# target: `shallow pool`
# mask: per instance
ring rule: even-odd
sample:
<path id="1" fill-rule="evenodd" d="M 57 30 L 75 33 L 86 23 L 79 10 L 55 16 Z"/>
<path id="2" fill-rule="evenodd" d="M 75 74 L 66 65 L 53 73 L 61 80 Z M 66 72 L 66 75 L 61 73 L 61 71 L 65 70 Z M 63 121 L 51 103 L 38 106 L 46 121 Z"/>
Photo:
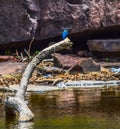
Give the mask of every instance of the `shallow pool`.
<path id="1" fill-rule="evenodd" d="M 71 90 L 55 91 L 50 92 L 40 93 L 32 93 L 26 96 L 29 101 L 29 106 L 32 111 L 35 115 L 35 119 L 31 122 L 25 123 L 19 123 L 16 118 L 12 117 L 5 118 L 4 112 L 4 108 L 2 104 L 0 106 L 1 113 L 0 114 L 0 128 L 3 129 L 120 129 L 120 98 L 118 90 L 117 93 L 114 91 L 104 91 L 104 92 L 100 90 L 87 90 L 75 89 Z"/>

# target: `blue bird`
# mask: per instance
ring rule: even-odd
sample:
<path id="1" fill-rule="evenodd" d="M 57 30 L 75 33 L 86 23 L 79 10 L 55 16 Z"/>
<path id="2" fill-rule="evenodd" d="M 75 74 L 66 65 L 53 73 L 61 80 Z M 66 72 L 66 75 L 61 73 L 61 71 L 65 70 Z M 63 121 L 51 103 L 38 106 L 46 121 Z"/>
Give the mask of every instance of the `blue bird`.
<path id="1" fill-rule="evenodd" d="M 62 33 L 62 39 L 64 40 L 68 35 L 68 30 L 65 28 Z"/>

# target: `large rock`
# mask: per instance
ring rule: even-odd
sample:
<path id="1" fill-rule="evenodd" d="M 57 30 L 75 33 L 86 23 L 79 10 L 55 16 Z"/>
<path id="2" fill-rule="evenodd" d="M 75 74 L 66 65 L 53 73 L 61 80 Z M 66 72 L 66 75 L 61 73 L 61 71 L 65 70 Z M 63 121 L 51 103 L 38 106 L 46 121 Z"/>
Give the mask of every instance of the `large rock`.
<path id="1" fill-rule="evenodd" d="M 120 4 L 119 0 L 41 0 L 1 0 L 0 5 L 0 44 L 2 44 L 14 42 L 19 42 L 27 40 L 30 40 L 34 35 L 36 39 L 37 40 L 41 40 L 55 37 L 60 35 L 63 27 L 66 27 L 70 28 L 70 32 L 71 34 L 78 33 L 82 32 L 86 30 L 95 30 L 99 28 L 101 28 L 113 26 L 117 26 L 120 28 L 119 24 L 120 22 Z"/>
<path id="2" fill-rule="evenodd" d="M 72 72 L 78 72 L 87 73 L 96 71 L 100 71 L 100 65 L 97 63 L 91 58 L 86 58 L 76 57 L 72 55 L 63 55 L 56 53 L 53 55 L 54 59 L 54 64 L 55 66 L 65 68 L 70 70 L 67 71 Z"/>
<path id="3" fill-rule="evenodd" d="M 89 45 L 89 50 L 91 51 L 106 52 L 120 52 L 120 39 L 115 39 L 117 40 L 113 39 L 115 40 L 89 40 L 87 43 L 88 47 Z"/>
<path id="4" fill-rule="evenodd" d="M 54 65 L 57 67 L 65 68 L 66 69 L 70 68 L 80 60 L 80 57 L 77 57 L 73 55 L 64 55 L 57 53 L 55 53 L 52 55 L 54 59 Z"/>
<path id="5" fill-rule="evenodd" d="M 100 65 L 97 63 L 91 58 L 85 58 L 83 59 L 82 59 L 76 64 L 71 67 L 69 71 L 72 72 L 79 72 L 77 71 L 85 73 L 94 72 L 100 72 Z"/>
<path id="6" fill-rule="evenodd" d="M 38 4 L 36 1 L 36 4 L 33 0 L 29 0 L 29 2 L 26 1 L 28 0 L 1 0 L 0 7 L 0 44 L 10 43 L 13 42 L 17 42 L 22 41 L 29 40 L 33 34 L 33 31 L 37 30 L 36 29 L 37 21 L 37 17 L 33 15 L 37 14 L 36 13 L 35 11 L 38 11 L 37 4 Z"/>

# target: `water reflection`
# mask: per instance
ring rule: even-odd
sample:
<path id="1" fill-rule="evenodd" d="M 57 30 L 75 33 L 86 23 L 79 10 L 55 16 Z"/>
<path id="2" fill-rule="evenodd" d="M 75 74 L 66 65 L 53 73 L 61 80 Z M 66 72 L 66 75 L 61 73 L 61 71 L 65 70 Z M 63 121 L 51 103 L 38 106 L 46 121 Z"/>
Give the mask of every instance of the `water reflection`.
<path id="1" fill-rule="evenodd" d="M 119 116 L 120 116 L 120 93 L 119 95 L 120 92 L 116 91 L 103 91 L 105 92 L 101 92 L 101 108 L 102 112 L 107 112 L 105 113 L 109 114 L 109 117 L 111 114 L 112 117 L 116 115 Z"/>
<path id="2" fill-rule="evenodd" d="M 6 129 L 33 129 L 34 125 L 34 122 L 30 121 L 32 122 L 18 122 L 17 119 L 19 119 L 15 117 L 17 116 L 8 116 L 7 118 L 6 116 L 5 123 Z"/>
<path id="3" fill-rule="evenodd" d="M 32 94 L 31 97 L 31 104 L 33 108 L 34 106 L 33 110 L 36 111 L 39 109 L 38 113 L 43 116 L 50 115 L 58 115 L 56 116 L 68 114 L 74 115 L 72 114 L 76 115 L 83 112 L 83 111 L 95 109 L 99 106 L 101 99 L 100 95 L 100 91 L 87 91 L 77 90 L 73 89 L 75 90 L 59 91 L 51 92 L 49 93 L 40 95 L 36 94 Z"/>
<path id="4" fill-rule="evenodd" d="M 34 122 L 23 122 L 22 124 L 20 121 L 16 127 L 18 127 L 18 129 L 33 129 L 34 126 Z"/>
<path id="5" fill-rule="evenodd" d="M 107 129 L 105 128 L 114 129 L 118 129 L 120 128 L 120 124 L 117 122 L 120 121 L 120 92 L 118 91 L 108 91 L 94 90 L 90 90 L 72 89 L 74 90 L 69 90 L 57 91 L 42 93 L 41 94 L 35 93 L 37 94 L 33 93 L 27 98 L 30 100 L 30 108 L 33 112 L 35 114 L 35 118 L 33 122 L 23 123 L 19 123 L 15 117 L 11 118 L 6 118 L 5 123 L 5 125 L 2 125 L 3 129 L 4 129 L 4 127 L 7 129 L 40 129 L 57 129 L 55 128 L 64 129 L 76 129 L 80 128 L 85 129 Z M 1 118 L 0 120 L 1 124 L 3 120 Z"/>

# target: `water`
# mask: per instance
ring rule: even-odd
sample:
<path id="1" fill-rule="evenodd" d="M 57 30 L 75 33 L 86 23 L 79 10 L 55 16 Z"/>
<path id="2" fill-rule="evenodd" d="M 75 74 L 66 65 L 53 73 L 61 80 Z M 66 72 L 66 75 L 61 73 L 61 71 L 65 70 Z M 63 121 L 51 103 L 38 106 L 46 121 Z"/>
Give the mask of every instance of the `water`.
<path id="1" fill-rule="evenodd" d="M 4 118 L 4 109 L 2 103 L 0 106 L 0 128 L 3 129 L 120 129 L 120 96 L 119 91 L 115 92 L 116 91 L 104 91 L 104 92 L 100 90 L 85 90 L 75 89 L 73 90 L 55 91 L 43 93 L 37 94 L 39 93 L 32 93 L 32 94 L 27 96 L 27 97 L 30 101 L 30 108 L 33 112 L 35 114 L 35 118 L 34 121 L 26 123 L 19 123 L 15 117 Z"/>

